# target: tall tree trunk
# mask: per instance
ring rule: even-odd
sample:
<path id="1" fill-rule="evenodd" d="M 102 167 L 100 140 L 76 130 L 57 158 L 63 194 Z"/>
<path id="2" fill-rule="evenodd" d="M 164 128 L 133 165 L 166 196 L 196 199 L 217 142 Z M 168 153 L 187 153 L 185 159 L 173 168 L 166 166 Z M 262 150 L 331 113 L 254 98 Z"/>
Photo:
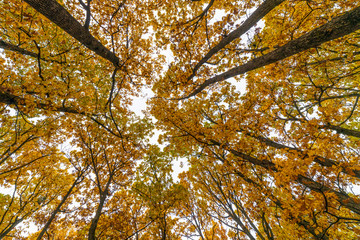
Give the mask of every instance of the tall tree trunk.
<path id="1" fill-rule="evenodd" d="M 283 0 L 266 0 L 258 7 L 242 25 L 233 31 L 228 34 L 228 36 L 223 39 L 215 46 L 211 49 L 209 51 L 196 65 L 193 70 L 193 74 L 187 79 L 190 79 L 194 77 L 198 69 L 205 63 L 214 55 L 222 49 L 231 42 L 236 39 L 243 35 L 245 33 L 252 27 L 267 14 L 272 10 L 285 1 Z"/>
<path id="2" fill-rule="evenodd" d="M 187 96 L 180 99 L 185 99 L 194 96 L 207 87 L 215 83 L 220 82 L 225 80 L 270 64 L 279 61 L 311 48 L 316 47 L 325 42 L 339 38 L 360 29 L 360 7 L 356 8 L 347 12 L 340 16 L 336 17 L 327 23 L 309 32 L 294 40 L 293 40 L 273 51 L 260 57 L 255 58 L 240 66 L 231 69 L 221 74 L 215 76 L 207 80 L 196 88 L 194 91 Z"/>
<path id="3" fill-rule="evenodd" d="M 37 11 L 43 15 L 62 29 L 81 43 L 94 52 L 98 55 L 108 60 L 116 66 L 119 66 L 120 61 L 118 57 L 112 52 L 103 45 L 96 39 L 92 36 L 88 30 L 83 26 L 62 6 L 55 0 L 23 0 L 27 3 Z"/>

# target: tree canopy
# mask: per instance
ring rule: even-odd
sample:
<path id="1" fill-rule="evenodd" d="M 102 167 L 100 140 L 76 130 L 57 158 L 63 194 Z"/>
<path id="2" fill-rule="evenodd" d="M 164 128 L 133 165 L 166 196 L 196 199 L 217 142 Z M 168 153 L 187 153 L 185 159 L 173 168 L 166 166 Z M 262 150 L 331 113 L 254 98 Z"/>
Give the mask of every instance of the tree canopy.
<path id="1" fill-rule="evenodd" d="M 228 240 L 319 239 L 357 239 L 360 235 L 360 107 L 360 2 L 355 0 L 168 0 L 102 0 L 0 0 L 0 204 L 0 239 L 161 239 Z M 142 114 L 135 114 L 133 102 L 149 90 L 153 92 Z M 177 177 L 173 166 L 176 161 L 182 161 L 185 166 Z M 158 142 L 151 141 L 152 136 L 160 132 Z"/>

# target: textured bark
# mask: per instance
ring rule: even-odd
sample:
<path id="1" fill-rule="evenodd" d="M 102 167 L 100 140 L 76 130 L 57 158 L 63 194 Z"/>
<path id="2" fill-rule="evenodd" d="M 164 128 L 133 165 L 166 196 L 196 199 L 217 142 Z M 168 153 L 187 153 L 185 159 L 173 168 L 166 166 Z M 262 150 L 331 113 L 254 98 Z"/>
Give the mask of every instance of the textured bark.
<path id="1" fill-rule="evenodd" d="M 316 47 L 325 42 L 339 38 L 360 29 L 360 7 L 359 7 L 347 12 L 340 16 L 336 17 L 327 23 L 309 32 L 294 40 L 293 40 L 273 51 L 260 57 L 255 58 L 240 66 L 231 69 L 221 74 L 215 76 L 207 80 L 195 89 L 192 93 L 180 99 L 185 99 L 194 96 L 207 87 L 215 83 L 220 82 L 225 80 L 270 64 L 279 61 L 311 48 Z"/>
<path id="2" fill-rule="evenodd" d="M 228 36 L 221 40 L 216 46 L 209 50 L 209 52 L 197 63 L 198 64 L 194 67 L 192 75 L 187 79 L 189 79 L 193 78 L 200 67 L 205 63 L 214 55 L 222 49 L 231 42 L 236 39 L 243 35 L 245 33 L 252 27 L 267 14 L 276 7 L 281 4 L 285 0 L 265 0 L 265 2 L 260 5 L 242 25 L 230 33 L 229 32 Z"/>
<path id="3" fill-rule="evenodd" d="M 92 36 L 88 30 L 83 26 L 62 6 L 55 0 L 25 0 L 26 4 L 27 3 L 37 11 L 43 15 L 62 29 L 81 43 L 89 49 L 96 53 L 98 55 L 108 60 L 116 66 L 119 66 L 120 61 L 118 57 L 112 52 L 103 45 L 96 39 Z"/>

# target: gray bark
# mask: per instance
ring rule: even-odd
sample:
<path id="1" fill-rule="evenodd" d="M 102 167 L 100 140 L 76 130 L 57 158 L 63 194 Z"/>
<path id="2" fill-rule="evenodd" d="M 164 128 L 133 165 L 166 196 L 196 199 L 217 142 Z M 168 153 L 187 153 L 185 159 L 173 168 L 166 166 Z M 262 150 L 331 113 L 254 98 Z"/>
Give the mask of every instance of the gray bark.
<path id="1" fill-rule="evenodd" d="M 265 0 L 250 16 L 242 25 L 233 31 L 228 34 L 228 36 L 223 39 L 215 46 L 211 49 L 209 51 L 197 64 L 194 68 L 193 71 L 192 75 L 187 79 L 189 79 L 193 78 L 200 67 L 205 63 L 214 55 L 222 49 L 231 42 L 236 39 L 243 35 L 245 33 L 252 27 L 267 14 L 272 10 L 285 1 L 283 0 Z"/>
<path id="2" fill-rule="evenodd" d="M 255 58 L 244 64 L 229 70 L 221 74 L 215 76 L 207 80 L 196 88 L 193 92 L 180 99 L 185 99 L 196 95 L 207 87 L 213 84 L 245 73 L 284 59 L 311 48 L 316 47 L 325 42 L 339 38 L 351 33 L 359 29 L 360 29 L 360 7 L 359 7 L 347 12 L 340 16 L 336 17 L 327 23 L 307 33 L 296 39 L 291 41 L 271 52 L 262 56 Z"/>
<path id="3" fill-rule="evenodd" d="M 89 49 L 105 59 L 109 60 L 113 65 L 117 67 L 120 65 L 120 61 L 118 57 L 112 52 L 91 35 L 89 31 L 83 26 L 62 6 L 55 0 L 25 0 L 26 4 L 27 3 L 37 11 L 43 15 L 62 29 L 81 43 Z"/>

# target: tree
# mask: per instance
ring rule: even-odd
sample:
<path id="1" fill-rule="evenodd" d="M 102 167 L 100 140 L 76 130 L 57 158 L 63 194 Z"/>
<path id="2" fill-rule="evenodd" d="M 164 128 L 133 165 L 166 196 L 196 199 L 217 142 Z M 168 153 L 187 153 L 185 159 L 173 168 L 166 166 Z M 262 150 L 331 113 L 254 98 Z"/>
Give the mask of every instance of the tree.
<path id="1" fill-rule="evenodd" d="M 230 226 L 250 239 L 259 239 L 312 237 L 318 239 L 336 238 L 335 236 L 354 238 L 354 223 L 358 221 L 358 196 L 352 193 L 351 185 L 359 179 L 358 159 L 358 130 L 354 123 L 358 120 L 357 101 L 358 64 L 356 59 L 358 48 L 358 34 L 353 33 L 360 26 L 357 19 L 358 5 L 347 1 L 337 3 L 309 1 L 286 1 L 265 16 L 265 28 L 255 29 L 249 42 L 245 45 L 238 37 L 251 21 L 256 23 L 256 11 L 239 27 L 231 27 L 233 15 L 229 14 L 222 30 L 235 29 L 211 45 L 215 24 L 210 25 L 205 18 L 192 25 L 190 20 L 183 25 L 171 26 L 174 34 L 168 39 L 177 43 L 173 53 L 178 64 L 172 64 L 166 73 L 157 83 L 155 90 L 161 98 L 152 99 L 152 114 L 158 117 L 159 124 L 166 132 L 166 140 L 171 142 L 175 149 L 181 149 L 182 156 L 202 156 L 190 162 L 198 170 L 190 172 L 201 193 L 210 196 L 208 202 L 214 204 L 209 212 L 221 219 L 231 219 L 233 223 L 225 222 Z M 246 73 L 247 89 L 246 94 L 240 94 L 233 85 L 224 80 Z M 210 42 L 208 50 L 200 51 L 199 43 Z M 345 17 L 353 28 L 346 34 Z M 245 200 L 251 200 L 253 206 L 244 205 Z M 260 6 L 266 6 L 272 1 L 264 1 Z M 338 13 L 337 6 L 347 12 Z M 235 187 L 228 184 L 235 181 Z M 338 32 L 335 26 L 340 23 Z M 244 191 L 240 182 L 246 186 Z M 236 205 L 236 212 L 232 212 Z"/>
<path id="2" fill-rule="evenodd" d="M 146 206 L 147 212 L 147 217 L 153 224 L 149 226 L 146 232 L 148 232 L 142 236 L 142 239 L 181 239 L 182 233 L 176 228 L 180 225 L 178 217 L 176 217 L 176 211 L 180 202 L 186 198 L 187 192 L 183 186 L 183 185 L 174 183 L 171 175 L 172 170 L 171 161 L 168 154 L 161 152 L 157 146 L 150 146 L 148 153 L 144 160 L 138 168 L 136 180 L 133 185 L 133 189 L 134 191 Z"/>
<path id="3" fill-rule="evenodd" d="M 352 189 L 360 182 L 359 158 L 359 45 L 360 7 L 357 1 L 290 0 L 216 1 L 128 1 L 68 0 L 64 1 L 13 0 L 0 2 L 0 49 L 0 109 L 1 113 L 0 146 L 0 184 L 7 190 L 0 195 L 0 239 L 139 239 L 355 239 L 359 234 L 360 196 Z M 132 98 L 141 95 L 144 88 L 151 88 L 156 96 L 148 101 L 145 116 L 136 116 L 132 109 Z M 172 161 L 178 158 L 186 159 L 189 169 L 182 173 L 177 183 L 172 176 Z M 148 141 L 155 129 L 163 131 L 159 142 L 167 145 L 162 150 Z M 246 83 L 246 92 L 237 91 L 237 82 Z M 27 233 L 26 227 L 32 225 L 38 228 L 32 233 Z M 171 51 L 172 59 L 166 58 L 164 51 Z"/>

